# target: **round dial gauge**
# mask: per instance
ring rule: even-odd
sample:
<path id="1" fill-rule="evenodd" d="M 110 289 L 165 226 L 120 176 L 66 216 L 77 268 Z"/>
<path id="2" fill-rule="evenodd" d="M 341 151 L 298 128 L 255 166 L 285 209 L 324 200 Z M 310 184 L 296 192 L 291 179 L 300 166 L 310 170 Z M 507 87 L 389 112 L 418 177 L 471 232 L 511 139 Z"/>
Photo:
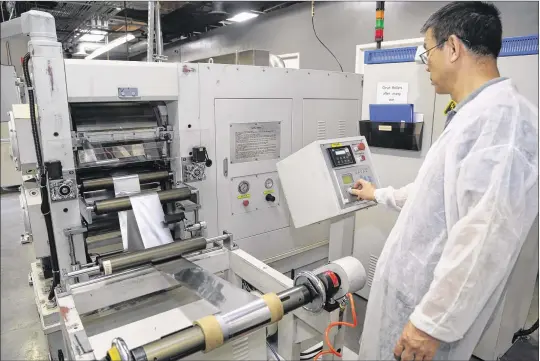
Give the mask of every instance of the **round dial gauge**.
<path id="1" fill-rule="evenodd" d="M 268 178 L 265 182 L 265 187 L 268 189 L 272 188 L 274 183 L 272 179 L 270 178 Z"/>
<path id="2" fill-rule="evenodd" d="M 249 191 L 250 187 L 249 183 L 247 181 L 243 181 L 239 183 L 238 188 L 239 193 L 244 194 L 245 194 Z"/>

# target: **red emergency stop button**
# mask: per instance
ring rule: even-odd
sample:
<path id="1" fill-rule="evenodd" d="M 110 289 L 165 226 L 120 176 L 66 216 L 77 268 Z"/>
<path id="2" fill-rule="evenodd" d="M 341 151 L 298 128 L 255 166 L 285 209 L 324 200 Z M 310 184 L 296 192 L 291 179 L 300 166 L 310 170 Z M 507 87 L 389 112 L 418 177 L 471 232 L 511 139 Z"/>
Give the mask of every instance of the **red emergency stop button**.
<path id="1" fill-rule="evenodd" d="M 360 143 L 357 145 L 357 149 L 361 151 L 364 150 L 365 150 L 365 145 L 364 143 Z"/>
<path id="2" fill-rule="evenodd" d="M 243 201 L 243 206 L 246 207 L 249 205 L 249 199 L 248 201 L 247 199 Z"/>

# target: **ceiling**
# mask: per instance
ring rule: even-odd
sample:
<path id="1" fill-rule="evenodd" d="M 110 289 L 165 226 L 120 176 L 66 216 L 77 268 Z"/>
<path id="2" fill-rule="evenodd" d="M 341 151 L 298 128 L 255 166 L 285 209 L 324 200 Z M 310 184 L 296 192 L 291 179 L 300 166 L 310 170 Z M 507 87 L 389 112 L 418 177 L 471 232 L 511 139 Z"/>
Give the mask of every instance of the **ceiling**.
<path id="1" fill-rule="evenodd" d="M 134 35 L 135 39 L 125 46 L 119 46 L 109 52 L 109 57 L 115 59 L 137 55 L 146 50 L 147 27 L 148 7 L 148 1 L 64 1 L 60 2 L 52 1 L 2 1 L 2 20 L 9 19 L 11 10 L 13 18 L 24 12 L 31 10 L 39 10 L 49 12 L 55 17 L 58 40 L 62 42 L 67 56 L 82 57 L 109 41 L 126 34 L 126 31 Z M 213 2 L 181 1 L 161 1 L 161 24 L 164 44 L 196 37 L 203 33 L 231 24 L 227 19 L 241 12 L 246 11 L 262 15 L 298 3 L 289 1 L 217 1 Z M 97 42 L 86 42 L 80 39 L 83 35 L 90 32 L 101 31 L 107 34 L 107 38 Z"/>

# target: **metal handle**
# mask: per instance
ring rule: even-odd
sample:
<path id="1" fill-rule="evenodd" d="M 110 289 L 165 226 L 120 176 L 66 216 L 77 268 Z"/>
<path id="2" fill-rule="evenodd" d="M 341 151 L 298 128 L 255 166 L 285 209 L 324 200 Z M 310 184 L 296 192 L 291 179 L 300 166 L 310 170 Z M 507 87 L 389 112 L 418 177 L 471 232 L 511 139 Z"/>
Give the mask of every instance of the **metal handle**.
<path id="1" fill-rule="evenodd" d="M 223 171 L 224 177 L 228 177 L 228 158 L 224 158 L 223 163 Z"/>

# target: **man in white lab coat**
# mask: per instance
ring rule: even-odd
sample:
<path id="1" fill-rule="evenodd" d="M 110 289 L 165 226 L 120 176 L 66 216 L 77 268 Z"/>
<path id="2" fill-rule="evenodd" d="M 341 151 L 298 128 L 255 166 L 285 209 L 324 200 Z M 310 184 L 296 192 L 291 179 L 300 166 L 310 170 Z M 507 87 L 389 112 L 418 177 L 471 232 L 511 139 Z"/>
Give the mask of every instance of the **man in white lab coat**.
<path id="1" fill-rule="evenodd" d="M 476 2 L 456 2 L 445 6 L 431 16 L 422 29 L 425 36 L 423 59 L 437 94 L 449 94 L 458 105 L 449 113 L 444 132 L 431 147 L 414 182 L 400 189 L 387 188 L 375 189 L 373 185 L 362 180 L 356 181 L 354 193 L 361 199 L 374 200 L 400 211 L 399 217 L 386 242 L 378 262 L 368 304 L 359 354 L 359 360 L 432 360 L 469 360 L 502 294 L 528 232 L 538 212 L 538 114 L 536 109 L 516 91 L 511 80 L 500 77 L 496 60 L 502 45 L 502 27 L 498 10 L 491 4 Z"/>

